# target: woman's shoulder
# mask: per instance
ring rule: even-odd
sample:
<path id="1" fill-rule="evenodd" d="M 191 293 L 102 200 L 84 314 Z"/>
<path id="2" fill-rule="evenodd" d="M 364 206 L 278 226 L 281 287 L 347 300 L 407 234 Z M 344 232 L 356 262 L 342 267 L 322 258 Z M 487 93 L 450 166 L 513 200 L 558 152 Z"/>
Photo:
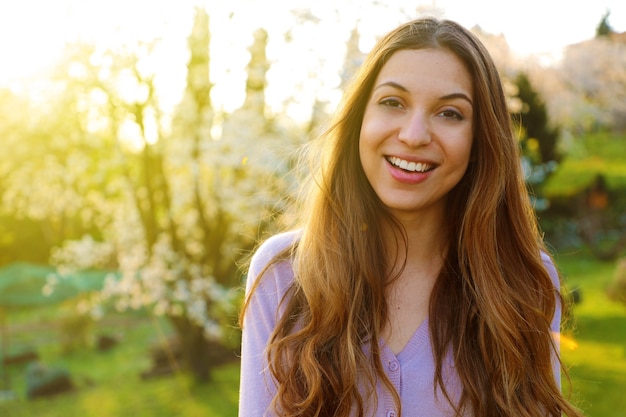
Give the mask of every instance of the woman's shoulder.
<path id="1" fill-rule="evenodd" d="M 273 235 L 262 242 L 253 255 L 251 261 L 251 269 L 258 269 L 254 266 L 263 268 L 278 255 L 294 244 L 301 234 L 301 230 L 294 230 Z"/>
<path id="2" fill-rule="evenodd" d="M 553 259 L 551 255 L 545 251 L 541 250 L 541 259 L 543 264 L 550 276 L 555 287 L 560 288 L 560 281 L 559 274 L 556 267 Z"/>
<path id="3" fill-rule="evenodd" d="M 277 234 L 270 237 L 263 241 L 254 253 L 251 259 L 248 274 L 248 286 L 254 280 L 265 270 L 270 263 L 276 260 L 276 257 L 292 246 L 299 238 L 301 234 L 301 230 L 295 230 Z M 285 265 L 286 262 L 281 262 L 273 266 L 274 274 L 280 271 L 279 275 L 285 278 L 292 279 L 292 274 L 291 265 Z M 291 275 L 291 277 L 284 277 L 287 275 Z"/>

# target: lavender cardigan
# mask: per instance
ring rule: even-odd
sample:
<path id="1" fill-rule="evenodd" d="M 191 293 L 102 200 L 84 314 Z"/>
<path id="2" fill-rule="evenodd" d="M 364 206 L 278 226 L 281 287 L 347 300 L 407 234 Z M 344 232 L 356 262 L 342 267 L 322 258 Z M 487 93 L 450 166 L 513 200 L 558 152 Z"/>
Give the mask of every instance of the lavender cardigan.
<path id="1" fill-rule="evenodd" d="M 282 262 L 267 271 L 255 292 L 245 316 L 243 333 L 239 409 L 239 417 L 277 416 L 270 406 L 277 388 L 267 368 L 267 361 L 265 349 L 279 317 L 283 312 L 279 306 L 281 299 L 292 283 L 293 273 L 290 263 Z M 381 359 L 386 374 L 401 397 L 403 415 L 418 417 L 445 417 L 453 415 L 452 409 L 440 391 L 436 394 L 433 386 L 434 370 L 435 366 L 430 344 L 428 319 L 421 324 L 403 350 L 396 356 L 381 339 Z M 275 255 L 290 245 L 298 237 L 297 232 L 290 232 L 274 236 L 264 242 L 252 258 L 246 285 L 248 293 L 259 274 Z M 376 388 L 378 402 L 367 404 L 366 415 L 380 417 L 395 417 L 399 415 L 391 394 L 379 383 Z M 445 359 L 444 368 L 447 389 L 452 399 L 458 400 L 461 390 L 461 383 L 454 369 L 452 358 L 449 354 Z M 543 260 L 555 284 L 558 285 L 558 275 L 549 258 L 544 255 Z M 559 306 L 552 322 L 552 331 L 558 334 L 561 313 Z M 555 357 L 555 377 L 560 384 L 560 371 Z"/>

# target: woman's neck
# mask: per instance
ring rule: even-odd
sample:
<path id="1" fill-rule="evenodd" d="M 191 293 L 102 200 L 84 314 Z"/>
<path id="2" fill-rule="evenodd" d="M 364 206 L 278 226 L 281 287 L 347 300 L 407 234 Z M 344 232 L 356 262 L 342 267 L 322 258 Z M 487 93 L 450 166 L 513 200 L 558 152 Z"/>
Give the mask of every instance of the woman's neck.
<path id="1" fill-rule="evenodd" d="M 387 319 L 381 330 L 382 335 L 390 349 L 396 354 L 404 348 L 415 332 L 428 315 L 430 295 L 442 267 L 446 244 L 446 229 L 439 217 L 413 217 L 409 223 L 406 218 L 397 218 L 405 232 L 404 237 L 390 231 L 388 239 L 388 246 L 391 257 L 390 261 L 392 269 L 389 276 L 390 281 L 385 294 L 388 308 L 387 313 Z"/>
<path id="2" fill-rule="evenodd" d="M 392 266 L 393 270 L 396 274 L 402 269 L 419 269 L 434 267 L 440 268 L 446 247 L 447 239 L 447 232 L 442 211 L 396 216 L 396 218 L 404 230 L 405 234 L 404 238 L 396 232 L 389 232 L 387 239 L 387 246 L 392 257 Z"/>

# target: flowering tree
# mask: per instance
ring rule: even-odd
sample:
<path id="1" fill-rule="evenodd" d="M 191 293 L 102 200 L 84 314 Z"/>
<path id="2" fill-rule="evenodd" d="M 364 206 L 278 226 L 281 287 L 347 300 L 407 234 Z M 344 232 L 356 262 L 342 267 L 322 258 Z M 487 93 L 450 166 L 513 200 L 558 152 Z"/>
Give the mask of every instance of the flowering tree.
<path id="1" fill-rule="evenodd" d="M 624 131 L 626 127 L 626 70 L 626 35 L 611 34 L 569 46 L 566 50 L 560 69 L 561 82 L 564 87 L 560 94 L 556 94 L 552 97 L 553 107 L 557 110 L 556 115 L 561 119 L 561 123 L 575 133 L 579 133 L 597 130 L 613 130 Z"/>
<path id="2" fill-rule="evenodd" d="M 120 273 L 107 280 L 102 291 L 80 305 L 81 312 L 100 315 L 105 304 L 120 310 L 147 308 L 170 319 L 181 343 L 187 366 L 199 382 L 209 379 L 211 347 L 230 338 L 233 345 L 238 344 L 238 337 L 225 331 L 234 326 L 241 279 L 240 265 L 260 236 L 274 223 L 281 210 L 280 202 L 287 185 L 284 176 L 287 160 L 275 157 L 275 146 L 289 140 L 290 133 L 280 129 L 265 112 L 266 35 L 261 31 L 256 34 L 248 67 L 247 97 L 242 107 L 230 115 L 218 114 L 211 101 L 209 16 L 199 8 L 188 43 L 190 52 L 187 68 L 187 83 L 182 100 L 171 119 L 162 110 L 155 81 L 156 74 L 149 64 L 153 44 L 143 44 L 135 51 L 99 51 L 92 47 L 76 48 L 59 73 L 71 75 L 71 80 L 60 82 L 60 99 L 71 102 L 63 108 L 67 114 L 56 117 L 73 125 L 51 140 L 57 152 L 41 151 L 42 160 L 31 159 L 28 164 L 4 169 L 8 179 L 3 190 L 3 202 L 6 209 L 39 219 L 51 217 L 72 219 L 80 224 L 52 254 L 51 258 L 61 272 L 95 267 L 116 269 Z"/>

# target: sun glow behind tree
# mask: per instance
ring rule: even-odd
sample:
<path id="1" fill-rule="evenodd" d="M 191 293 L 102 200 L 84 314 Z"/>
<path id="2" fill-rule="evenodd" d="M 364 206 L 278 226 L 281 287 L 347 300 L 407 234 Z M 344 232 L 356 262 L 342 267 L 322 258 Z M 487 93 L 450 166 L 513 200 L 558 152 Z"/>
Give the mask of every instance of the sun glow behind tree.
<path id="1" fill-rule="evenodd" d="M 64 43 L 86 42 L 107 50 L 127 47 L 139 41 L 150 42 L 159 39 L 151 64 L 156 70 L 162 105 L 170 112 L 178 102 L 184 86 L 186 54 L 185 41 L 195 5 L 203 5 L 212 17 L 214 58 L 211 65 L 215 85 L 212 91 L 215 106 L 229 112 L 239 107 L 244 99 L 243 83 L 248 56 L 246 50 L 256 29 L 263 27 L 268 31 L 269 42 L 267 51 L 272 67 L 268 74 L 267 100 L 270 107 L 278 112 L 287 106 L 291 115 L 300 120 L 306 120 L 311 103 L 320 96 L 326 101 L 334 102 L 338 99 L 337 86 L 337 69 L 342 61 L 345 42 L 357 24 L 362 34 L 361 47 L 366 52 L 374 40 L 399 22 L 423 12 L 455 19 L 469 27 L 478 25 L 487 33 L 504 34 L 513 51 L 524 55 L 536 53 L 547 59 L 565 45 L 593 37 L 596 22 L 609 8 L 611 12 L 610 24 L 617 31 L 626 30 L 626 2 L 611 0 L 578 4 L 573 9 L 567 0 L 547 2 L 531 0 L 512 9 L 508 3 L 495 0 L 464 1 L 458 0 L 444 0 L 417 2 L 407 0 L 362 2 L 357 0 L 273 0 L 269 3 L 250 0 L 219 1 L 183 0 L 173 2 L 142 0 L 60 0 L 52 2 L 44 0 L 26 0 L 18 2 L 1 2 L 0 7 L 0 55 L 4 58 L 0 70 L 0 85 L 10 85 L 13 89 L 37 91 L 42 87 L 34 84 L 62 55 Z M 567 19 L 559 21 L 558 29 L 554 30 L 554 19 L 565 11 Z"/>

